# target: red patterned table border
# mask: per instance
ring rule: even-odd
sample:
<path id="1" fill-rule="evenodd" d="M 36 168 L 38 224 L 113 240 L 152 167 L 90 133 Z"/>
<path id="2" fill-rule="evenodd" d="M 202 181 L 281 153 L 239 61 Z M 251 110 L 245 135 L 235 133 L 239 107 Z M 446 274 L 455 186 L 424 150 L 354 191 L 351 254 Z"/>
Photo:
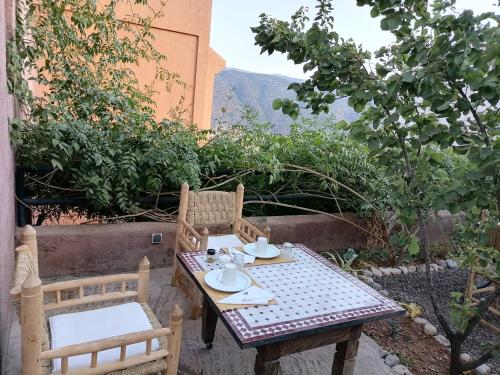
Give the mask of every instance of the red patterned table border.
<path id="1" fill-rule="evenodd" d="M 352 275 L 344 271 L 334 264 L 312 250 L 301 244 L 294 244 L 317 261 L 325 265 L 330 268 L 339 275 L 345 278 L 368 294 L 380 301 L 380 304 L 364 308 L 357 308 L 335 313 L 329 313 L 255 327 L 251 328 L 238 310 L 231 310 L 223 312 L 222 315 L 239 339 L 244 345 L 276 337 L 287 336 L 292 333 L 303 331 L 307 331 L 329 326 L 350 325 L 361 324 L 365 322 L 391 315 L 401 314 L 404 310 L 393 301 L 382 296 L 373 289 Z M 203 254 L 203 252 L 178 254 L 184 264 L 192 273 L 205 270 L 197 261 L 195 257 Z"/>

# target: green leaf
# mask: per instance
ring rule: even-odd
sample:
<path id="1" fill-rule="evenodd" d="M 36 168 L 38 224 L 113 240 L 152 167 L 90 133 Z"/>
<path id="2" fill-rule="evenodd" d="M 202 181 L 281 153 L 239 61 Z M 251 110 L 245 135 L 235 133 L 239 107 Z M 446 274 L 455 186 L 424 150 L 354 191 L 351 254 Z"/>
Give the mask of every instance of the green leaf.
<path id="1" fill-rule="evenodd" d="M 414 236 L 413 235 L 410 239 L 408 246 L 408 250 L 410 254 L 410 255 L 415 256 L 419 253 L 420 248 L 419 247 L 419 243 L 418 239 Z"/>
<path id="2" fill-rule="evenodd" d="M 282 100 L 280 99 L 274 99 L 272 103 L 272 107 L 274 110 L 278 110 L 282 108 L 283 104 Z"/>

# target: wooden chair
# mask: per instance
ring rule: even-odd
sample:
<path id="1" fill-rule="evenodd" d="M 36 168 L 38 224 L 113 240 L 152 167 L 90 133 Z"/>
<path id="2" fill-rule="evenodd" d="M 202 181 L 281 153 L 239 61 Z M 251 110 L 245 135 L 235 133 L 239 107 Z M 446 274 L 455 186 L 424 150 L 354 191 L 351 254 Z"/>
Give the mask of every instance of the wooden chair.
<path id="1" fill-rule="evenodd" d="M 211 243 L 217 242 L 217 247 L 235 246 L 235 240 L 244 244 L 255 241 L 262 236 L 270 239 L 271 230 L 268 226 L 262 231 L 247 221 L 242 216 L 244 189 L 242 184 L 238 185 L 236 192 L 210 191 L 196 192 L 190 191 L 188 183 L 184 183 L 181 188 L 175 247 L 175 254 L 182 252 L 204 251 L 211 247 Z M 174 255 L 174 263 L 172 277 L 172 285 L 180 287 L 188 297 L 193 301 L 191 314 L 191 318 L 195 319 L 200 315 L 202 302 L 201 294 L 191 280 L 178 265 L 176 255 Z M 210 236 L 207 225 L 223 225 L 231 225 L 232 234 L 228 236 Z M 200 234 L 195 228 L 202 226 L 204 227 Z M 225 244 L 225 240 L 230 241 Z"/>
<path id="2" fill-rule="evenodd" d="M 499 284 L 484 274 L 479 274 L 471 269 L 469 276 L 468 283 L 466 291 L 466 298 L 471 302 L 473 306 L 478 305 L 479 301 L 474 295 L 478 294 L 487 293 L 495 293 L 496 289 L 499 288 Z M 496 299 L 489 308 L 488 307 L 489 312 L 497 316 L 500 316 L 500 298 L 496 298 Z M 495 331 L 495 332 L 500 333 L 500 327 L 484 319 L 483 318 L 480 322 Z M 478 277 L 480 277 L 484 280 L 488 280 L 485 286 L 478 286 Z"/>
<path id="3" fill-rule="evenodd" d="M 469 275 L 468 282 L 465 295 L 467 300 L 471 302 L 473 306 L 478 305 L 480 301 L 473 295 L 487 293 L 495 293 L 500 284 L 494 280 L 496 272 L 492 269 L 486 269 L 479 273 L 471 269 Z M 490 233 L 491 237 L 490 242 L 491 246 L 497 249 L 497 255 L 500 255 L 500 223 L 498 223 L 496 228 Z M 499 317 L 500 315 L 500 298 L 496 298 L 496 300 L 490 305 L 488 309 L 490 313 Z M 484 319 L 483 318 L 480 322 L 485 325 L 494 330 L 495 332 L 500 333 L 500 327 Z M 484 209 L 481 213 L 481 222 L 487 222 L 489 218 L 489 211 Z M 486 284 L 479 286 L 479 277 L 487 281 Z"/>
<path id="4" fill-rule="evenodd" d="M 71 280 L 42 285 L 38 272 L 36 237 L 36 231 L 31 227 L 26 225 L 21 234 L 21 246 L 16 249 L 16 264 L 14 286 L 10 293 L 17 310 L 21 328 L 21 343 L 22 375 L 63 374 L 73 375 L 100 374 L 127 375 L 156 374 L 170 375 L 177 374 L 182 328 L 182 310 L 176 304 L 170 313 L 169 328 L 163 328 L 148 304 L 149 284 L 149 263 L 146 257 L 140 262 L 138 272 Z M 53 337 L 50 331 L 49 317 L 58 319 L 74 315 L 57 313 L 61 309 L 71 309 L 77 317 L 90 311 L 93 317 L 100 313 L 112 302 L 124 299 L 132 299 L 138 302 L 129 304 L 135 306 L 150 324 L 150 329 L 118 335 L 87 342 L 81 342 L 66 346 L 58 346 L 51 342 Z M 101 359 L 110 354 L 109 349 L 115 352 L 117 358 L 107 362 Z M 112 317 L 116 324 L 126 329 L 127 325 L 121 323 L 123 316 Z M 72 366 L 72 361 L 85 361 L 84 367 Z M 127 306 L 125 302 L 113 306 L 123 308 Z M 59 326 L 58 334 L 68 334 Z M 139 354 L 136 343 L 143 346 Z M 135 345 L 134 352 L 130 355 L 131 345 Z M 87 330 L 91 325 L 83 325 L 83 330 Z M 131 284 L 136 284 L 137 288 L 131 288 Z M 98 290 L 98 294 L 87 293 Z M 57 371 L 53 370 L 57 362 Z"/>

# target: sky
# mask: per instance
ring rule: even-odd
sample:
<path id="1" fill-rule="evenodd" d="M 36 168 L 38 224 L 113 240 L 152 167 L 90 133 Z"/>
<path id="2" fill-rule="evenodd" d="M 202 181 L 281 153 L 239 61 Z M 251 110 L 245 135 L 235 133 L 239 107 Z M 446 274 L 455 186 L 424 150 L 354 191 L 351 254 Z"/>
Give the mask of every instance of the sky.
<path id="1" fill-rule="evenodd" d="M 260 55 L 260 48 L 254 45 L 253 33 L 249 30 L 251 26 L 258 26 L 260 13 L 266 13 L 276 18 L 288 21 L 291 15 L 302 5 L 308 6 L 313 13 L 316 0 L 213 0 L 212 13 L 211 47 L 225 59 L 227 67 L 268 74 L 279 74 L 299 78 L 305 77 L 300 66 L 295 65 L 286 59 L 286 56 L 278 53 L 268 56 L 267 53 Z M 379 25 L 380 19 L 370 17 L 368 7 L 357 7 L 354 0 L 334 0 L 335 31 L 345 38 L 352 38 L 357 44 L 361 43 L 366 50 L 374 51 L 384 45 L 388 44 L 393 40 L 392 35 L 388 32 L 380 30 Z M 457 0 L 457 9 L 471 8 L 474 12 L 497 11 L 499 8 L 494 6 L 495 0 Z"/>

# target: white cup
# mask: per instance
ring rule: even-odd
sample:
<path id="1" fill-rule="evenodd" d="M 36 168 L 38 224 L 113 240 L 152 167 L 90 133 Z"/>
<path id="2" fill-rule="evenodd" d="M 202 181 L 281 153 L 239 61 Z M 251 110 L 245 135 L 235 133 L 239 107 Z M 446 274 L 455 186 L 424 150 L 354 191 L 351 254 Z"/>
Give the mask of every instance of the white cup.
<path id="1" fill-rule="evenodd" d="M 258 255 L 265 255 L 267 252 L 268 239 L 265 237 L 258 237 L 255 247 L 255 253 Z"/>
<path id="2" fill-rule="evenodd" d="M 219 263 L 223 266 L 226 264 L 231 262 L 231 258 L 230 256 L 226 254 L 221 254 L 218 259 Z"/>
<path id="3" fill-rule="evenodd" d="M 236 282 L 236 266 L 232 263 L 227 263 L 224 265 L 224 269 L 222 273 L 220 281 L 222 284 L 229 285 L 234 285 Z"/>

